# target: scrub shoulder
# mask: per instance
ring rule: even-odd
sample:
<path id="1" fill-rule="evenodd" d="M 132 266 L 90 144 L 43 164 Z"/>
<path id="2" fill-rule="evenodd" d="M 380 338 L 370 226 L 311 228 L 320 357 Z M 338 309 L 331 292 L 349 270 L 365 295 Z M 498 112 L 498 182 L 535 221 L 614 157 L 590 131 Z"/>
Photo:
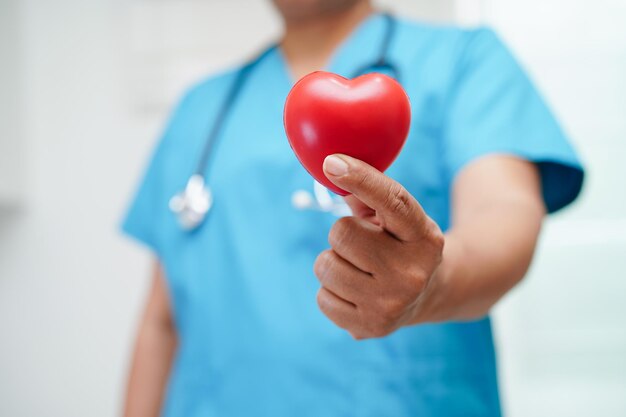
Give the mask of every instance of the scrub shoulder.
<path id="1" fill-rule="evenodd" d="M 228 86 L 234 79 L 238 71 L 239 67 L 234 67 L 206 77 L 194 83 L 183 93 L 178 105 L 178 107 L 183 107 L 188 108 L 206 104 L 207 97 L 215 97 L 215 98 L 223 96 Z"/>
<path id="2" fill-rule="evenodd" d="M 429 96 L 429 118 L 441 134 L 445 172 L 451 182 L 467 164 L 489 154 L 505 154 L 533 162 L 539 167 L 544 201 L 549 212 L 557 211 L 575 200 L 582 188 L 584 172 L 576 152 L 550 107 L 522 64 L 493 29 L 486 27 L 464 28 L 442 25 L 434 25 L 404 21 L 399 32 L 399 41 L 403 54 L 408 53 L 412 57 L 406 65 L 414 78 L 412 82 L 424 96 Z"/>

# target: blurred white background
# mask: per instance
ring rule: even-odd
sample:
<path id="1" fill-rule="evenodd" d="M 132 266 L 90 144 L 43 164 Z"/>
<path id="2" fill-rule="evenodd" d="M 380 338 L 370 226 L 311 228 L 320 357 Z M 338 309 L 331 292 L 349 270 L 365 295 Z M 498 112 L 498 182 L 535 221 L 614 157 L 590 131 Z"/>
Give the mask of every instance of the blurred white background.
<path id="1" fill-rule="evenodd" d="M 121 236 L 116 228 L 168 111 L 185 86 L 208 73 L 244 58 L 280 33 L 279 21 L 266 0 L 0 0 L 0 416 L 102 417 L 116 415 L 120 407 L 130 349 L 148 280 L 149 254 Z M 559 115 L 589 167 L 586 188 L 578 205 L 548 220 L 530 276 L 496 308 L 495 317 L 504 409 L 508 416 L 626 416 L 626 167 L 626 2 L 619 0 L 401 0 L 388 0 L 383 2 L 401 14 L 441 21 L 494 25 L 527 67 Z"/>

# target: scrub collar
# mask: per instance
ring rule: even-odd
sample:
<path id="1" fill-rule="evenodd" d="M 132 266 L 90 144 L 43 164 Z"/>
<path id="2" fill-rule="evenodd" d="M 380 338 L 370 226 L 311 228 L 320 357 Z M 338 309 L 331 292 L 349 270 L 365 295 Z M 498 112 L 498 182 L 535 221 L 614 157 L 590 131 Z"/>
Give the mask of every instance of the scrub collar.
<path id="1" fill-rule="evenodd" d="M 379 53 L 385 30 L 385 18 L 381 13 L 377 12 L 372 14 L 362 21 L 344 41 L 340 44 L 331 57 L 330 62 L 327 68 L 330 71 L 346 77 L 354 76 L 353 72 L 357 69 L 374 62 L 378 59 Z"/>

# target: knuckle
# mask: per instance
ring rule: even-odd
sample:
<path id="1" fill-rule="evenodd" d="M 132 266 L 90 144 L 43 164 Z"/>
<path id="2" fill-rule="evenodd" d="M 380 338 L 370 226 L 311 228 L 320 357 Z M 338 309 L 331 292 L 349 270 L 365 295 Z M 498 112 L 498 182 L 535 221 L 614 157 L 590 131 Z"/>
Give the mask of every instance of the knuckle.
<path id="1" fill-rule="evenodd" d="M 408 215 L 410 211 L 411 204 L 411 198 L 407 191 L 401 185 L 397 183 L 393 183 L 389 188 L 387 193 L 386 202 L 387 209 L 394 213 L 401 215 Z"/>
<path id="2" fill-rule="evenodd" d="M 319 254 L 314 263 L 314 267 L 313 267 L 315 275 L 319 278 L 322 279 L 325 275 L 332 262 L 333 255 L 331 250 L 325 250 Z"/>
<path id="3" fill-rule="evenodd" d="M 355 220 L 351 217 L 342 217 L 336 221 L 334 225 L 332 226 L 328 236 L 328 241 L 332 248 L 341 245 L 349 236 Z"/>
<path id="4" fill-rule="evenodd" d="M 428 275 L 421 269 L 416 268 L 413 270 L 408 272 L 405 287 L 404 292 L 409 299 L 411 301 L 419 295 L 424 289 L 428 280 Z"/>
<path id="5" fill-rule="evenodd" d="M 387 322 L 386 323 L 388 326 L 390 321 L 394 321 L 397 317 L 401 316 L 404 311 L 406 304 L 405 300 L 405 296 L 401 297 L 388 299 L 385 304 L 385 310 L 386 314 L 382 315 Z"/>
<path id="6" fill-rule="evenodd" d="M 439 227 L 435 222 L 431 220 L 429 228 L 429 240 L 435 251 L 439 253 L 443 252 L 445 244 L 445 237 Z"/>
<path id="7" fill-rule="evenodd" d="M 329 311 L 330 303 L 323 290 L 319 290 L 321 291 L 318 291 L 316 299 L 318 306 L 322 312 L 327 313 L 325 312 Z"/>

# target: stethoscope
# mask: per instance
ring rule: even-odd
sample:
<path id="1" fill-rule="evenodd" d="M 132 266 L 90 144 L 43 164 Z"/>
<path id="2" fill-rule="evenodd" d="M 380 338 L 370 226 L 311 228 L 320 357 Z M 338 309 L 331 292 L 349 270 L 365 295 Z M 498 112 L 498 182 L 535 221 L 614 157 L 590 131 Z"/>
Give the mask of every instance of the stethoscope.
<path id="1" fill-rule="evenodd" d="M 196 168 L 187 183 L 185 189 L 173 196 L 169 202 L 169 208 L 177 217 L 181 227 L 185 230 L 193 230 L 202 224 L 213 204 L 213 196 L 210 188 L 206 183 L 205 173 L 208 166 L 210 156 L 226 119 L 253 69 L 275 47 L 271 47 L 240 69 L 216 117 L 215 122 L 208 136 Z M 322 185 L 314 180 L 313 193 L 303 190 L 298 190 L 293 193 L 291 202 L 294 208 L 301 210 L 310 210 L 330 213 L 338 217 L 346 216 L 351 214 L 349 207 L 340 196 L 333 195 Z M 400 82 L 400 73 L 397 67 L 387 59 L 390 45 L 394 37 L 397 23 L 396 19 L 389 13 L 382 14 L 386 24 L 385 31 L 378 58 L 371 64 L 362 66 L 354 72 L 351 78 L 370 72 L 385 72 Z"/>

